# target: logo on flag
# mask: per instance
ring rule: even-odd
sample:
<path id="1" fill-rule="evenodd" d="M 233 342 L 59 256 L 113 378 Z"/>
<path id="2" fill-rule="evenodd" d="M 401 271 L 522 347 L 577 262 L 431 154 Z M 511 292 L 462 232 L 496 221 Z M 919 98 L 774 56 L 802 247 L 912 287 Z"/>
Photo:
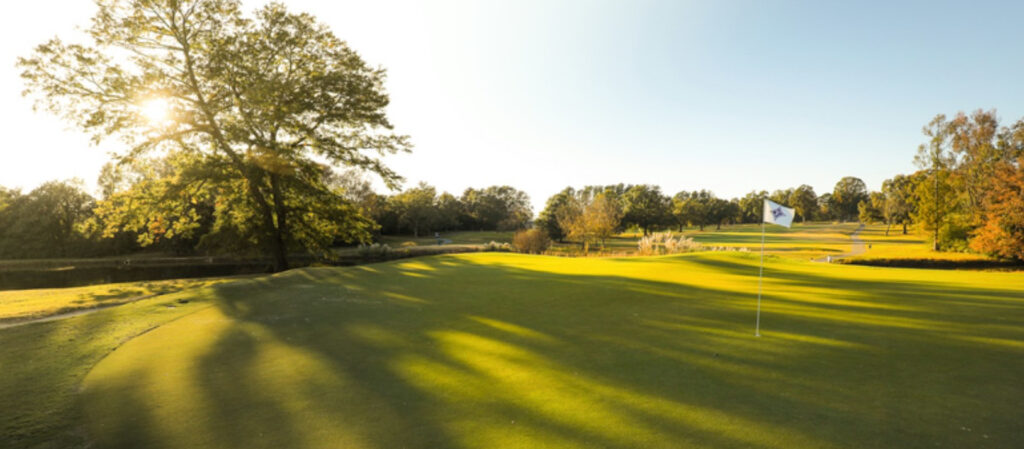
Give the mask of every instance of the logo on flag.
<path id="1" fill-rule="evenodd" d="M 768 223 L 777 224 L 789 228 L 791 226 L 794 216 L 794 209 L 780 205 L 770 200 L 766 199 L 764 201 L 764 209 L 763 222 Z"/>

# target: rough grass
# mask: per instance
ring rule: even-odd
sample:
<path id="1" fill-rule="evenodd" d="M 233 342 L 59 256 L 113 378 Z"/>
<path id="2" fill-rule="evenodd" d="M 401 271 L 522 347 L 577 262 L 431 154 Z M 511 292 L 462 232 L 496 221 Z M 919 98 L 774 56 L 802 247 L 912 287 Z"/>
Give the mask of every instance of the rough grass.
<path id="1" fill-rule="evenodd" d="M 96 365 L 83 382 L 79 415 L 67 414 L 63 425 L 82 423 L 94 447 L 495 448 L 680 448 L 1020 447 L 1024 442 L 1024 385 L 1024 273 L 900 270 L 820 264 L 770 257 L 766 269 L 762 338 L 752 337 L 758 261 L 753 254 L 702 253 L 665 257 L 617 259 L 577 259 L 481 253 L 435 257 L 348 268 L 307 268 L 271 277 L 214 286 L 196 295 L 209 304 L 130 341 Z M 110 346 L 129 331 L 114 331 L 112 318 L 92 315 L 68 320 L 89 328 L 39 371 L 57 371 L 62 404 L 76 380 L 104 348 L 94 349 L 93 335 Z M 22 331 L 19 341 L 2 332 L 5 367 L 15 349 L 28 361 L 65 340 L 58 327 L 40 325 Z M 45 393 L 56 380 L 14 376 L 5 371 L 1 379 L 6 398 Z M 174 313 L 136 303 L 125 307 L 116 320 L 122 327 L 137 320 L 167 320 Z M 14 415 L 31 427 L 51 417 Z M 794 246 L 799 236 L 776 244 Z"/>
<path id="2" fill-rule="evenodd" d="M 85 287 L 50 289 L 0 291 L 0 323 L 23 321 L 63 313 L 122 304 L 144 297 L 190 289 L 194 289 L 226 281 L 230 278 L 201 278 L 109 284 Z"/>

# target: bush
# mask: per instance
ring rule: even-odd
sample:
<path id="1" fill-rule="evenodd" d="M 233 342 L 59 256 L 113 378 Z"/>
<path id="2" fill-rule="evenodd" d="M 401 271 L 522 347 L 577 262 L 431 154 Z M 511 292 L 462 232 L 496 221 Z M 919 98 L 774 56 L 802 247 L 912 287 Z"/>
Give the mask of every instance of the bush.
<path id="1" fill-rule="evenodd" d="M 512 250 L 512 246 L 508 243 L 500 243 L 493 241 L 487 243 L 482 246 L 482 251 L 506 252 Z"/>
<path id="2" fill-rule="evenodd" d="M 551 240 L 545 232 L 539 229 L 531 229 L 520 231 L 515 234 L 513 240 L 513 245 L 518 252 L 530 254 L 541 254 L 551 246 Z"/>
<path id="3" fill-rule="evenodd" d="M 413 241 L 408 241 L 401 243 L 401 245 L 399 246 L 406 247 L 413 247 L 417 246 L 417 243 Z"/>
<path id="4" fill-rule="evenodd" d="M 691 238 L 680 235 L 678 238 L 673 238 L 672 232 L 665 232 L 663 233 L 653 233 L 647 236 L 642 237 L 638 242 L 638 252 L 643 255 L 668 254 L 672 254 L 697 251 L 702 249 L 702 245 Z"/>
<path id="5" fill-rule="evenodd" d="M 392 254 L 392 250 L 390 246 L 386 244 L 373 243 L 372 245 L 365 245 L 361 244 L 357 249 L 357 254 L 365 258 L 386 258 Z"/>

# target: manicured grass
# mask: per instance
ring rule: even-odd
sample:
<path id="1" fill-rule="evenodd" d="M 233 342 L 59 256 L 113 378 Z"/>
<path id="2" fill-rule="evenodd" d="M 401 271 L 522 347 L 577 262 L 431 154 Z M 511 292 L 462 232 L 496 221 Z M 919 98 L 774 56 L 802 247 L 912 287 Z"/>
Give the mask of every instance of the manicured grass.
<path id="1" fill-rule="evenodd" d="M 77 377 L 117 340 L 114 323 L 178 318 L 125 343 L 94 367 L 83 382 L 79 400 L 82 431 L 97 448 L 176 447 L 407 448 L 650 448 L 709 447 L 713 448 L 1020 447 L 1024 439 L 1024 273 L 904 270 L 819 264 L 770 256 L 766 270 L 761 339 L 753 336 L 758 260 L 756 254 L 698 253 L 667 257 L 614 259 L 553 257 L 479 253 L 434 257 L 347 268 L 306 268 L 268 277 L 214 286 L 197 293 L 190 315 L 140 303 L 68 320 L 83 329 L 57 359 L 46 355 L 37 370 L 54 373 L 44 381 L 2 373 L 4 399 L 42 394 L 56 382 L 65 402 Z M 39 325 L 1 336 L 5 367 L 16 349 L 28 361 L 68 338 L 56 327 Z M 30 427 L 49 416 L 13 414 Z M 774 243 L 796 247 L 804 236 Z"/>
<path id="2" fill-rule="evenodd" d="M 788 258 L 808 260 L 829 255 L 838 255 L 849 251 L 851 246 L 850 234 L 858 227 L 858 223 L 795 223 L 791 229 L 778 226 L 769 226 L 765 228 L 765 247 L 766 253 Z M 751 252 L 759 252 L 761 248 L 762 236 L 761 224 L 724 225 L 720 230 L 713 226 L 708 226 L 702 231 L 696 228 L 686 228 L 680 233 L 700 243 L 708 250 L 718 248 L 736 250 L 744 248 Z M 637 243 L 642 234 L 635 232 L 618 234 L 606 242 L 605 254 L 622 256 L 635 254 L 638 250 Z M 579 243 L 562 243 L 554 246 L 551 252 L 555 254 L 576 254 L 582 251 Z M 599 245 L 592 245 L 591 252 L 595 255 L 600 255 Z M 673 235 L 680 235 L 679 231 L 672 230 Z"/>
<path id="3" fill-rule="evenodd" d="M 765 227 L 764 245 L 766 253 L 773 254 L 788 258 L 807 260 L 828 255 L 838 255 L 849 251 L 851 247 L 850 235 L 859 227 L 858 223 L 794 223 L 791 228 L 769 225 Z M 718 246 L 730 248 L 742 247 L 752 251 L 760 251 L 762 239 L 762 226 L 758 224 L 744 224 L 724 227 L 719 231 L 710 226 L 703 231 L 689 230 L 684 234 L 707 246 Z"/>
<path id="4" fill-rule="evenodd" d="M 870 246 L 865 254 L 851 258 L 855 260 L 906 259 L 946 261 L 977 261 L 992 260 L 983 254 L 933 251 L 926 238 L 916 233 L 911 229 L 906 235 L 902 234 L 902 227 L 892 227 L 889 231 L 889 236 L 885 235 L 886 226 L 879 224 L 868 225 L 861 231 L 860 238 Z"/>
<path id="5" fill-rule="evenodd" d="M 120 304 L 144 297 L 206 286 L 226 281 L 230 278 L 202 278 L 110 284 L 71 288 L 0 291 L 0 322 L 18 321 L 48 316 L 55 314 Z"/>

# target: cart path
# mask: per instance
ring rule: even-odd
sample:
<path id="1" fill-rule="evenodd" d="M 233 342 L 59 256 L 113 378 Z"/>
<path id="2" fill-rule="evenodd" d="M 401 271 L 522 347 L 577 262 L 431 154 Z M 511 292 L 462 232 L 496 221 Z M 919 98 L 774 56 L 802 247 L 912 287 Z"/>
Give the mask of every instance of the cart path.
<path id="1" fill-rule="evenodd" d="M 828 256 L 817 258 L 812 260 L 816 262 L 824 262 L 835 261 L 840 259 L 852 257 L 860 255 L 866 252 L 866 245 L 859 237 L 859 233 L 864 229 L 865 225 L 861 222 L 859 226 L 855 231 L 851 233 L 850 237 L 852 244 L 851 250 L 849 252 L 837 255 L 831 256 L 831 260 Z"/>

